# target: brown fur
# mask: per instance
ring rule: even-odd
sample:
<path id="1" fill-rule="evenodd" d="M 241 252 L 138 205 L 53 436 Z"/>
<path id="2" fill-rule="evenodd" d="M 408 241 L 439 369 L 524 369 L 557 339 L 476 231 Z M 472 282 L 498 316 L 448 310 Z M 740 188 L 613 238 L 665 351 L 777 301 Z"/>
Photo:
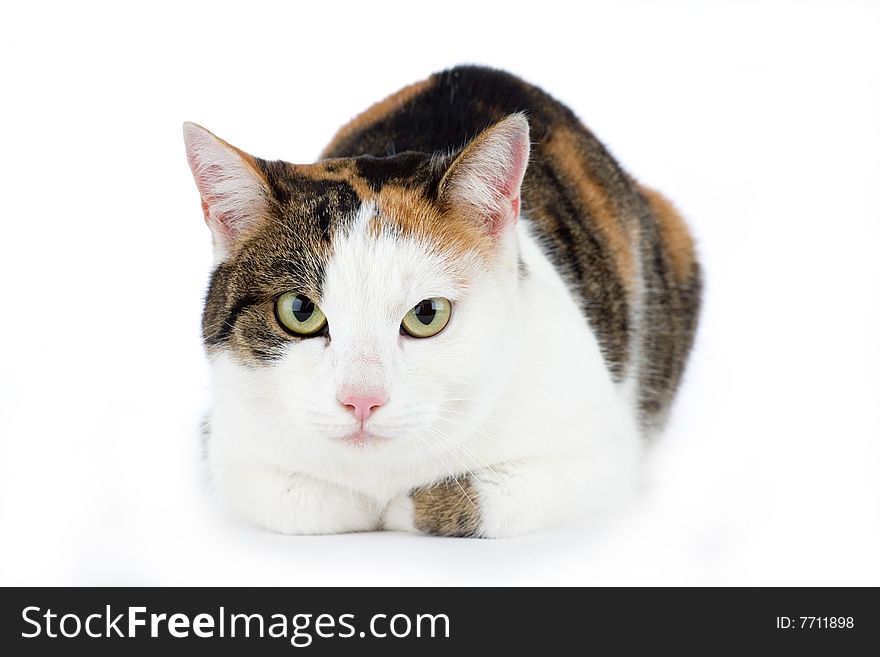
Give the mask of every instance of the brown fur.
<path id="1" fill-rule="evenodd" d="M 702 288 L 702 277 L 691 240 L 680 235 L 685 229 L 683 221 L 666 201 L 656 193 L 649 191 L 654 197 L 654 203 L 647 197 L 643 197 L 641 256 L 643 265 L 644 295 L 642 302 L 642 329 L 640 333 L 640 346 L 643 360 L 639 373 L 639 395 L 641 419 L 646 427 L 656 429 L 663 425 L 682 376 L 693 343 L 699 311 Z"/>
<path id="2" fill-rule="evenodd" d="M 391 225 L 403 235 L 414 236 L 429 240 L 444 252 L 459 256 L 469 253 L 478 253 L 487 258 L 493 253 L 492 241 L 480 227 L 480 222 L 469 216 L 459 208 L 442 209 L 425 199 L 423 195 L 416 190 L 395 186 L 387 186 L 380 191 L 377 198 L 379 210 L 383 219 L 379 224 L 385 227 Z"/>
<path id="3" fill-rule="evenodd" d="M 665 251 L 668 256 L 677 282 L 683 283 L 692 275 L 695 263 L 695 251 L 693 239 L 683 219 L 671 203 L 662 194 L 644 186 L 639 186 L 639 190 L 649 203 L 658 224 Z"/>
<path id="4" fill-rule="evenodd" d="M 578 136 L 570 129 L 564 126 L 552 126 L 546 145 L 547 154 L 557 162 L 561 173 L 574 192 L 585 213 L 593 218 L 596 229 L 600 233 L 615 262 L 617 271 L 630 296 L 636 283 L 635 248 L 637 234 L 634 218 L 629 215 L 620 213 L 608 193 L 598 182 L 582 152 L 578 149 L 579 141 Z"/>
<path id="5" fill-rule="evenodd" d="M 457 479 L 449 479 L 428 488 L 418 489 L 412 493 L 414 509 L 414 520 L 416 528 L 426 533 L 444 536 L 473 537 L 478 535 L 480 520 L 476 490 L 468 476 Z"/>

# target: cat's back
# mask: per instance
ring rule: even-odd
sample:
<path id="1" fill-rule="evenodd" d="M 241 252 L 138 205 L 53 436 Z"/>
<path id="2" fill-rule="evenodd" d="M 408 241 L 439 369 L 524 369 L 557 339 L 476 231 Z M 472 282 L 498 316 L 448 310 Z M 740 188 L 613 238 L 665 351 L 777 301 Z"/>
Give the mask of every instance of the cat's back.
<path id="1" fill-rule="evenodd" d="M 532 153 L 522 189 L 523 215 L 531 223 L 534 236 L 573 292 L 598 340 L 608 370 L 615 381 L 635 381 L 641 418 L 646 426 L 660 425 L 677 387 L 693 340 L 699 303 L 700 275 L 690 234 L 681 218 L 662 196 L 635 183 L 570 109 L 536 86 L 508 73 L 483 67 L 465 66 L 444 71 L 407 87 L 367 109 L 340 130 L 322 154 L 324 158 L 361 156 L 390 157 L 406 151 L 454 153 L 487 127 L 513 113 L 524 112 L 529 119 Z"/>

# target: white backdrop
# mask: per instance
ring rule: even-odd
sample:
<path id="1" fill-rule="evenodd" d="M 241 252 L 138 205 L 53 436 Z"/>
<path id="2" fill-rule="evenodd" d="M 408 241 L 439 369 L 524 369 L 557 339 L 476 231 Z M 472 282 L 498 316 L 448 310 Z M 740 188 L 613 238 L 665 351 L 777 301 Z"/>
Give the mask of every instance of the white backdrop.
<path id="1" fill-rule="evenodd" d="M 880 311 L 880 4 L 869 2 L 542 2 L 351 3 L 176 3 L 136 10 L 123 3 L 14 3 L 0 21 L 0 179 L 2 183 L 0 251 L 0 584 L 823 584 L 880 584 Z M 695 354 L 669 429 L 648 460 L 646 491 L 629 511 L 610 521 L 497 542 L 382 534 L 284 538 L 241 526 L 214 506 L 199 464 L 198 424 L 208 402 L 206 369 L 199 340 L 199 313 L 210 265 L 209 236 L 184 156 L 180 124 L 195 120 L 238 146 L 264 157 L 311 162 L 339 125 L 377 99 L 436 70 L 464 62 L 491 64 L 521 74 L 569 104 L 639 179 L 666 192 L 684 212 L 697 235 L 707 278 L 705 308 Z"/>

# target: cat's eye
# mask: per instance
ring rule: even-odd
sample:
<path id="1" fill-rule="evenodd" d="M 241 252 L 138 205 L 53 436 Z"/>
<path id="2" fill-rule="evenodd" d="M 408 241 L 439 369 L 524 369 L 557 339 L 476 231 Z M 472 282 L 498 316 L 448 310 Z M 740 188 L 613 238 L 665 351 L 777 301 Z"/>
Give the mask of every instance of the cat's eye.
<path id="1" fill-rule="evenodd" d="M 327 325 L 326 317 L 317 305 L 306 296 L 295 292 L 286 292 L 277 298 L 275 304 L 275 313 L 278 323 L 288 332 L 301 337 L 308 337 L 321 334 Z"/>
<path id="2" fill-rule="evenodd" d="M 410 310 L 404 317 L 401 323 L 401 329 L 407 334 L 416 338 L 426 338 L 434 336 L 444 329 L 448 323 L 451 315 L 451 302 L 447 299 L 439 297 L 423 300 Z"/>

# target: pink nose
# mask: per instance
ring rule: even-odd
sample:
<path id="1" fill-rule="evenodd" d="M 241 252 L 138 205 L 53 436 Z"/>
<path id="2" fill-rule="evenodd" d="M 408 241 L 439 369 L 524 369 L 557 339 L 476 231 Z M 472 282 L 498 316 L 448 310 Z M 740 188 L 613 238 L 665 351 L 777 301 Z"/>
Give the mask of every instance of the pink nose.
<path id="1" fill-rule="evenodd" d="M 361 422 L 366 421 L 372 414 L 377 409 L 387 402 L 387 397 L 375 395 L 367 396 L 362 396 L 348 395 L 340 398 L 341 403 L 353 412 L 356 419 Z"/>

